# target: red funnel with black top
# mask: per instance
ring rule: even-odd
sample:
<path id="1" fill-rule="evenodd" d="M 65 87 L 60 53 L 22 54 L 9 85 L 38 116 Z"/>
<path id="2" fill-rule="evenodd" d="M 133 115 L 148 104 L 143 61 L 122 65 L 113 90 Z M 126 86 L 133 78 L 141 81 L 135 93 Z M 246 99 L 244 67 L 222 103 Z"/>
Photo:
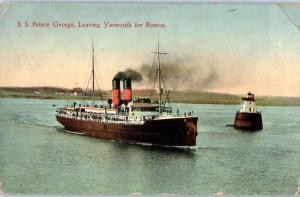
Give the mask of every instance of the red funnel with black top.
<path id="1" fill-rule="evenodd" d="M 123 97 L 124 103 L 127 103 L 132 101 L 132 93 L 131 84 L 131 80 L 130 78 L 127 78 L 123 79 Z"/>
<path id="2" fill-rule="evenodd" d="M 118 78 L 114 78 L 112 81 L 112 103 L 114 106 L 118 106 L 120 103 L 120 79 Z"/>

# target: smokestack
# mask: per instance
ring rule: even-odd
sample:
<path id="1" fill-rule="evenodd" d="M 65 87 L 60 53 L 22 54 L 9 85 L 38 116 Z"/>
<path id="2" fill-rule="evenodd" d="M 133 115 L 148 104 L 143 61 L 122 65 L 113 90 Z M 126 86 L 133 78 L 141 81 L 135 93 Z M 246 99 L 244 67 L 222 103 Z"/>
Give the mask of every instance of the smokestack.
<path id="1" fill-rule="evenodd" d="M 112 81 L 112 103 L 116 108 L 120 103 L 120 79 L 118 78 L 114 78 Z"/>
<path id="2" fill-rule="evenodd" d="M 123 81 L 123 99 L 125 104 L 126 102 L 126 104 L 130 102 L 131 100 L 132 102 L 132 95 L 131 82 L 131 78 L 124 78 Z"/>

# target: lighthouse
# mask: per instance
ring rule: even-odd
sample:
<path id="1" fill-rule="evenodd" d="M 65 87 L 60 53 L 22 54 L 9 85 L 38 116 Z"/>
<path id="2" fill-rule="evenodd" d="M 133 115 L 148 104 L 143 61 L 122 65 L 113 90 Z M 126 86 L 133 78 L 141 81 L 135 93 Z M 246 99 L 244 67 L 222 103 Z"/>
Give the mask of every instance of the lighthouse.
<path id="1" fill-rule="evenodd" d="M 244 97 L 242 97 L 241 105 L 240 109 L 236 114 L 234 125 L 235 128 L 247 131 L 258 131 L 263 129 L 262 118 L 261 113 L 259 112 L 257 112 L 256 107 L 254 95 L 250 92 Z"/>

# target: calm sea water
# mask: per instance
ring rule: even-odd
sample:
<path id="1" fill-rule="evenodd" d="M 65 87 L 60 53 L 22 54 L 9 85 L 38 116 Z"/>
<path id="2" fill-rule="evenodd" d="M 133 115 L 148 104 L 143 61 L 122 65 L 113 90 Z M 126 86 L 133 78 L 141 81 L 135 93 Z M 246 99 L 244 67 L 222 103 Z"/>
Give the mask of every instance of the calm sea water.
<path id="1" fill-rule="evenodd" d="M 207 195 L 222 192 L 226 195 L 250 195 L 257 194 L 264 195 L 295 194 L 300 181 L 300 107 L 258 107 L 262 111 L 264 130 L 254 133 L 243 133 L 225 125 L 233 123 L 238 106 L 222 105 L 172 105 L 174 109 L 193 111 L 199 116 L 197 143 L 197 148 L 193 150 L 160 148 L 107 141 L 64 133 L 62 127 L 55 119 L 55 104 L 59 107 L 69 103 L 68 101 L 54 100 L 6 99 L 0 99 L 0 174 L 1 190 L 7 193 L 36 194 L 130 194 L 134 193 L 151 194 L 156 194 Z"/>

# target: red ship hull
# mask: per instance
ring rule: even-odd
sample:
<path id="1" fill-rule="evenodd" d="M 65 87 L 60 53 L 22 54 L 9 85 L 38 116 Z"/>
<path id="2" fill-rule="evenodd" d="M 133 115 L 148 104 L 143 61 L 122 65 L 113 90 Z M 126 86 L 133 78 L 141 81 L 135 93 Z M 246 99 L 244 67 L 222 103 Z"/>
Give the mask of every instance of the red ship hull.
<path id="1" fill-rule="evenodd" d="M 145 123 L 141 125 L 119 124 L 107 123 L 69 118 L 64 117 L 60 116 L 56 116 L 57 119 L 67 130 L 77 132 L 87 136 L 108 140 L 113 140 L 132 143 L 144 143 L 156 145 L 171 146 L 196 146 L 197 126 L 198 117 L 189 117 L 175 118 L 165 119 L 151 120 L 145 121 Z"/>

